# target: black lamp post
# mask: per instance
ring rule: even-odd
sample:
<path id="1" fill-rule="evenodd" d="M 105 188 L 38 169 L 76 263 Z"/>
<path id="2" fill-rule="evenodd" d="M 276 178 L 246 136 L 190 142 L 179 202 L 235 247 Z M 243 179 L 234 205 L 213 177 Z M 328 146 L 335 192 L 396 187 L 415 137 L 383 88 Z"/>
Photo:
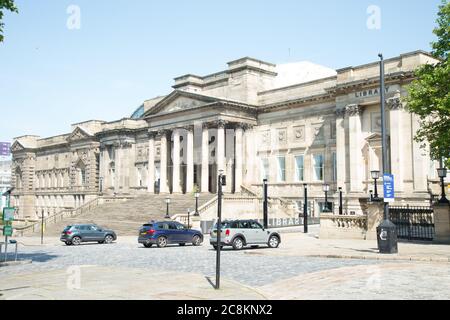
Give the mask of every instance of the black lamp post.
<path id="1" fill-rule="evenodd" d="M 441 197 L 438 203 L 443 204 L 448 204 L 449 202 L 449 201 L 446 197 L 445 190 L 445 186 L 444 179 L 446 178 L 447 174 L 447 168 L 444 167 L 442 168 L 437 169 L 439 178 L 440 178 L 441 182 Z"/>
<path id="2" fill-rule="evenodd" d="M 379 199 L 378 194 L 377 181 L 380 177 L 380 171 L 378 170 L 375 170 L 371 171 L 371 176 L 374 181 L 374 198 L 373 196 L 372 201 L 380 201 L 380 197 Z"/>
<path id="3" fill-rule="evenodd" d="M 217 239 L 216 262 L 216 284 L 215 289 L 220 289 L 220 265 L 221 243 L 221 234 L 222 212 L 222 187 L 226 185 L 226 177 L 227 176 L 223 175 L 223 170 L 219 170 L 218 183 L 218 194 L 217 211 L 218 215 L 217 224 Z"/>
<path id="4" fill-rule="evenodd" d="M 187 219 L 188 217 L 187 224 L 187 228 L 190 229 L 190 209 L 187 209 Z"/>
<path id="5" fill-rule="evenodd" d="M 343 215 L 343 196 L 342 187 L 339 187 L 339 215 Z"/>
<path id="6" fill-rule="evenodd" d="M 268 181 L 269 180 L 265 179 L 263 181 L 263 198 L 264 196 L 263 203 L 263 220 L 264 228 L 268 228 Z"/>
<path id="7" fill-rule="evenodd" d="M 303 216 L 304 234 L 308 233 L 308 197 L 307 193 L 308 189 L 307 188 L 307 184 L 304 184 L 304 201 Z"/>
<path id="8" fill-rule="evenodd" d="M 170 218 L 169 211 L 169 205 L 171 201 L 171 200 L 168 196 L 165 200 L 166 204 L 166 214 L 165 218 L 168 219 Z"/>
<path id="9" fill-rule="evenodd" d="M 324 212 L 329 212 L 331 211 L 328 205 L 328 193 L 330 189 L 330 188 L 329 184 L 323 184 L 323 190 L 325 194 L 325 207 L 323 211 Z"/>
<path id="10" fill-rule="evenodd" d="M 196 203 L 196 207 L 194 216 L 199 216 L 198 207 L 198 200 L 200 195 L 197 191 L 195 194 Z"/>

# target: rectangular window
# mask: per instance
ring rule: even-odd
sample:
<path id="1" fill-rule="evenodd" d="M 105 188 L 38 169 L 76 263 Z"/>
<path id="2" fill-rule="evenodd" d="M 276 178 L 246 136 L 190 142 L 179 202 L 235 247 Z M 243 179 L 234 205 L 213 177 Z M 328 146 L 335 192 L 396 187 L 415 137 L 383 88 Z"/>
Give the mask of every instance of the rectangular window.
<path id="1" fill-rule="evenodd" d="M 313 156 L 314 175 L 314 179 L 317 181 L 323 181 L 324 179 L 324 158 L 322 154 L 317 154 Z"/>
<path id="2" fill-rule="evenodd" d="M 300 156 L 296 156 L 295 159 L 295 166 L 296 164 L 295 171 L 295 181 L 300 182 L 300 181 L 304 181 L 304 156 L 302 155 Z"/>
<path id="3" fill-rule="evenodd" d="M 261 179 L 269 179 L 269 160 L 267 158 L 263 158 L 262 160 L 261 158 Z"/>
<path id="4" fill-rule="evenodd" d="M 337 159 L 336 152 L 333 152 L 332 155 L 332 169 L 333 177 L 333 181 L 337 181 Z"/>
<path id="5" fill-rule="evenodd" d="M 285 182 L 286 180 L 286 161 L 285 157 L 278 157 L 278 182 Z"/>

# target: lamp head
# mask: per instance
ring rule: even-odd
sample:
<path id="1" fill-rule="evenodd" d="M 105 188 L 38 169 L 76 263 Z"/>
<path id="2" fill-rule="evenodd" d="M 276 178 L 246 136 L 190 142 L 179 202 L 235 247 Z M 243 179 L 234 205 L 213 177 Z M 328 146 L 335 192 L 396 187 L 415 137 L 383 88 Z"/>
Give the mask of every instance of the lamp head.
<path id="1" fill-rule="evenodd" d="M 437 170 L 439 178 L 445 178 L 447 175 L 447 168 L 438 168 Z"/>
<path id="2" fill-rule="evenodd" d="M 380 171 L 378 170 L 373 170 L 372 172 L 371 170 L 371 175 L 372 179 L 379 179 L 380 177 Z"/>
<path id="3" fill-rule="evenodd" d="M 324 184 L 323 186 L 323 190 L 324 192 L 328 192 L 330 189 L 330 188 L 329 184 Z"/>
<path id="4" fill-rule="evenodd" d="M 168 196 L 165 200 L 167 204 L 169 204 L 171 200 Z"/>
<path id="5" fill-rule="evenodd" d="M 199 198 L 200 195 L 197 191 L 195 194 L 195 198 Z"/>

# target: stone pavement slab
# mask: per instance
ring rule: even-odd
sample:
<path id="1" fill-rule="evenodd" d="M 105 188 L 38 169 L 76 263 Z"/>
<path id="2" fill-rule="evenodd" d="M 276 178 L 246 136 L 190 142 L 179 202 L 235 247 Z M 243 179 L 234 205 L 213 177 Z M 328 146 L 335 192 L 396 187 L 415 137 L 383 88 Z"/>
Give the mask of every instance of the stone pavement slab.
<path id="1" fill-rule="evenodd" d="M 160 270 L 137 268 L 125 268 L 94 266 L 78 266 L 44 272 L 39 272 L 17 275 L 3 276 L 0 285 L 0 299 L 9 300 L 79 300 L 83 299 L 96 300 L 162 300 L 166 299 L 175 300 L 183 299 L 192 300 L 217 299 L 226 300 L 232 299 L 247 300 L 258 300 L 265 299 L 264 295 L 253 288 L 222 278 L 220 290 L 214 290 L 213 285 L 214 279 L 210 279 L 202 275 L 193 273 L 167 272 Z"/>

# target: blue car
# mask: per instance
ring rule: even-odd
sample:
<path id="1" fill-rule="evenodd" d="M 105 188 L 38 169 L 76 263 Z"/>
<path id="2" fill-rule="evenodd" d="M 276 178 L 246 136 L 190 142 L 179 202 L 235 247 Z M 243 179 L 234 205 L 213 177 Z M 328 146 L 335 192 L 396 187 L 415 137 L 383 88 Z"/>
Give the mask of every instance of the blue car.
<path id="1" fill-rule="evenodd" d="M 147 248 L 152 247 L 155 243 L 160 248 L 166 247 L 169 244 L 178 244 L 183 247 L 186 243 L 190 243 L 195 246 L 200 246 L 203 241 L 203 236 L 200 231 L 189 229 L 184 225 L 178 222 L 172 221 L 164 221 L 160 222 L 151 222 L 142 226 L 139 231 L 138 242 L 142 244 Z"/>

